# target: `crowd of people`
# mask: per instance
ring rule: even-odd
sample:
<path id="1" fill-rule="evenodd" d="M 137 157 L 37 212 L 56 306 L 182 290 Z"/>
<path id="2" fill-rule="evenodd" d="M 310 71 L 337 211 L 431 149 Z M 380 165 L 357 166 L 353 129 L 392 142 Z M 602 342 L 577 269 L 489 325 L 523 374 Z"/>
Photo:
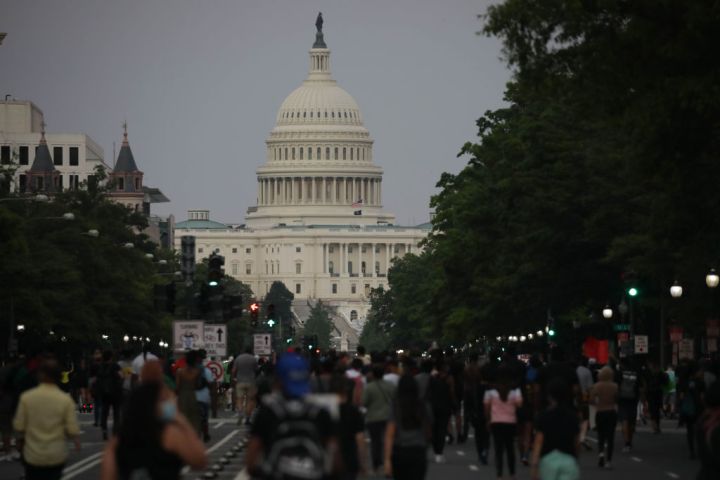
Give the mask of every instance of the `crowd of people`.
<path id="1" fill-rule="evenodd" d="M 561 349 L 553 349 L 549 358 L 520 356 L 509 347 L 483 355 L 436 349 L 426 352 L 367 352 L 359 346 L 356 353 L 290 351 L 276 359 L 257 358 L 249 348 L 229 362 L 226 378 L 217 383 L 205 364 L 204 351 L 188 351 L 178 359 L 159 358 L 147 349 L 133 353 L 98 352 L 74 365 L 47 355 L 8 362 L 0 371 L 0 423 L 5 460 L 22 459 L 27 480 L 60 478 L 68 457 L 67 440 L 71 439 L 79 449 L 77 412 L 91 414 L 105 443 L 101 479 L 178 478 L 183 465 L 198 469 L 206 467 L 209 418 L 226 389 L 229 406 L 249 432 L 245 464 L 251 478 L 353 479 L 369 474 L 398 479 L 425 479 L 429 461 L 444 464 L 446 445 L 473 440 L 480 470 L 492 462 L 497 478 L 514 478 L 518 468 L 529 468 L 533 479 L 579 478 L 578 458 L 582 450 L 596 450 L 598 468 L 613 468 L 617 426 L 621 425 L 622 451 L 632 451 L 637 421 L 649 422 L 654 433 L 661 434 L 661 418 L 672 419 L 687 430 L 688 457 L 700 459 L 699 479 L 720 478 L 720 384 L 715 363 L 687 361 L 663 371 L 658 364 L 626 358 L 597 367 L 584 358 L 566 359 Z M 597 448 L 587 443 L 587 433 L 596 430 Z"/>

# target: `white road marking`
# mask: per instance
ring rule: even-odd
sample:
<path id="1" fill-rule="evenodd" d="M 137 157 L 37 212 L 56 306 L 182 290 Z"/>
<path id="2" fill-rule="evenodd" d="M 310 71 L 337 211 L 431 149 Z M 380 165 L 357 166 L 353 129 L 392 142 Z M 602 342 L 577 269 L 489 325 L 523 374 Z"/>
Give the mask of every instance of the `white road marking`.
<path id="1" fill-rule="evenodd" d="M 643 460 L 638 457 L 633 457 L 635 456 L 631 457 L 632 460 L 636 462 L 643 462 L 641 461 Z"/>
<path id="2" fill-rule="evenodd" d="M 249 477 L 245 468 L 242 469 L 234 479 L 235 480 L 249 480 L 250 477 Z"/>
<path id="3" fill-rule="evenodd" d="M 85 464 L 94 460 L 98 458 L 102 455 L 102 451 L 82 459 L 75 463 L 64 468 L 63 473 L 69 473 L 76 469 L 81 467 Z"/>
<path id="4" fill-rule="evenodd" d="M 679 475 L 672 472 L 666 472 L 669 477 L 670 475 L 670 477 L 675 479 L 679 478 Z"/>
<path id="5" fill-rule="evenodd" d="M 220 422 L 216 424 L 216 425 L 211 428 L 216 429 L 220 427 L 226 423 L 226 422 L 222 421 L 224 422 Z"/>
<path id="6" fill-rule="evenodd" d="M 69 473 L 65 473 L 61 479 L 62 480 L 67 480 L 71 479 L 88 470 L 94 467 L 101 463 L 99 462 L 103 459 L 99 458 L 81 467 L 76 469 Z M 100 453 L 96 455 L 102 455 L 102 451 Z"/>
<path id="7" fill-rule="evenodd" d="M 221 446 L 227 442 L 234 436 L 239 433 L 239 430 L 234 430 L 231 432 L 222 439 L 216 443 L 206 451 L 208 455 L 216 450 Z M 186 475 L 190 470 L 190 466 L 186 466 L 181 470 L 181 474 Z"/>
<path id="8" fill-rule="evenodd" d="M 470 463 L 469 468 L 472 471 L 478 471 L 479 469 L 477 465 L 471 464 Z"/>
<path id="9" fill-rule="evenodd" d="M 457 453 L 458 455 L 463 456 L 465 455 L 465 452 L 461 450 L 458 450 Z"/>
<path id="10" fill-rule="evenodd" d="M 592 437 L 588 436 L 586 437 L 586 441 L 589 441 L 593 443 L 597 443 L 598 441 L 598 440 Z"/>

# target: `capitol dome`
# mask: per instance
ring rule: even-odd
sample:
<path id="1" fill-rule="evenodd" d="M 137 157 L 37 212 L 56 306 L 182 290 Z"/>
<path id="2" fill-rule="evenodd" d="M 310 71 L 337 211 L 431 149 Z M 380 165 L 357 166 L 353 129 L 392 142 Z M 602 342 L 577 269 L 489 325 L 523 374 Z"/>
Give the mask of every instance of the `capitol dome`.
<path id="1" fill-rule="evenodd" d="M 373 141 L 364 125 L 360 109 L 354 98 L 337 84 L 330 72 L 330 51 L 325 44 L 321 24 L 317 31 L 316 41 L 309 53 L 309 71 L 303 83 L 286 97 L 278 111 L 275 125 L 266 141 L 266 162 L 258 170 L 258 191 L 257 206 L 249 208 L 246 222 L 249 227 L 266 227 L 279 224 L 353 224 L 362 225 L 394 222 L 393 215 L 382 212 L 382 169 L 373 163 L 372 145 Z"/>

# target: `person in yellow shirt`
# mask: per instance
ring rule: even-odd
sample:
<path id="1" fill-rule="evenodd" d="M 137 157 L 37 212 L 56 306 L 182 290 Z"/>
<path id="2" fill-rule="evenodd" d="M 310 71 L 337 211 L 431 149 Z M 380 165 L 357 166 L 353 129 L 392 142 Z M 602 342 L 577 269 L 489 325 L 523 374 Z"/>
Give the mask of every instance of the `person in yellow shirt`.
<path id="1" fill-rule="evenodd" d="M 79 431 L 74 401 L 58 387 L 61 375 L 61 371 L 57 360 L 49 358 L 44 360 L 39 370 L 39 385 L 27 391 L 20 396 L 19 403 L 13 422 L 13 427 L 18 436 L 18 447 L 23 453 L 26 480 L 60 480 L 68 455 L 66 439 L 73 438 L 76 449 L 80 450 Z"/>

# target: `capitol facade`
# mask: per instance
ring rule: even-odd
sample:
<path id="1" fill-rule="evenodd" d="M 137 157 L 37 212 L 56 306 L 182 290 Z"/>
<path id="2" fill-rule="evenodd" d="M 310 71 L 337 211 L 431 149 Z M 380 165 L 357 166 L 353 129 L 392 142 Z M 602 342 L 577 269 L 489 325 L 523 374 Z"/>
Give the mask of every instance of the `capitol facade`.
<path id="1" fill-rule="evenodd" d="M 340 347 L 353 349 L 369 309 L 369 295 L 372 288 L 387 287 L 387 272 L 395 258 L 420 251 L 420 243 L 430 231 L 430 224 L 415 226 L 396 226 L 394 215 L 383 210 L 382 168 L 374 163 L 373 141 L 364 125 L 361 112 L 356 102 L 332 77 L 330 69 L 330 51 L 324 42 L 321 16 L 315 42 L 309 53 L 309 72 L 305 81 L 284 100 L 278 112 L 275 126 L 268 136 L 265 163 L 257 169 L 257 204 L 247 209 L 245 224 L 237 226 L 212 221 L 207 210 L 188 211 L 188 220 L 175 224 L 175 244 L 179 251 L 182 235 L 196 236 L 196 259 L 201 259 L 216 251 L 225 257 L 225 273 L 250 286 L 258 299 L 265 295 L 274 281 L 282 281 L 295 296 L 293 307 L 298 322 L 304 322 L 311 306 L 319 300 L 331 308 Z"/>

